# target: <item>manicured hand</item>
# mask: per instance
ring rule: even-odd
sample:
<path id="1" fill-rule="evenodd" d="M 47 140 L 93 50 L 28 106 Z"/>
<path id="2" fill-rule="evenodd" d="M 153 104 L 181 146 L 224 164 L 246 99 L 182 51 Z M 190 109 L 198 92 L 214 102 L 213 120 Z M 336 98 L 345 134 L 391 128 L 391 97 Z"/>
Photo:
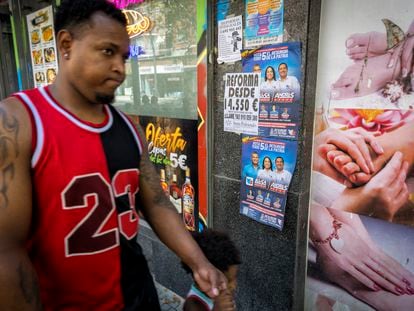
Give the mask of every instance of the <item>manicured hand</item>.
<path id="1" fill-rule="evenodd" d="M 318 264 L 328 278 L 333 282 L 352 292 L 358 283 L 364 287 L 374 291 L 386 290 L 397 295 L 408 293 L 407 284 L 399 274 L 393 271 L 394 265 L 390 263 L 384 254 L 376 248 L 372 248 L 370 244 L 360 238 L 352 227 L 344 222 L 338 232 L 340 238 L 345 242 L 340 254 L 332 249 L 328 243 L 315 246 L 318 254 L 317 259 Z"/>

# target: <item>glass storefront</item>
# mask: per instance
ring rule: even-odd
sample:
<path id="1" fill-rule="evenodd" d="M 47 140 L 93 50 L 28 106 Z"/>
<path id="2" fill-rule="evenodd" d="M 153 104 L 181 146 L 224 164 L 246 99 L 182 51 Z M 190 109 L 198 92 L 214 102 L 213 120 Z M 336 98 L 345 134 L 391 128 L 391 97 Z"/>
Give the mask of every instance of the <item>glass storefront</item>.
<path id="1" fill-rule="evenodd" d="M 193 229 L 201 228 L 207 224 L 208 208 L 207 174 L 208 170 L 207 153 L 207 0 L 153 0 L 123 1 L 111 0 L 124 12 L 128 23 L 127 28 L 130 38 L 130 57 L 126 63 L 127 80 L 117 89 L 114 105 L 126 113 L 143 128 L 150 148 L 150 159 L 156 167 L 160 176 L 160 182 L 169 189 L 165 192 L 179 213 L 183 213 L 185 206 L 193 215 Z M 51 5 L 55 8 L 61 2 L 57 0 L 44 1 L 41 6 L 34 0 L 23 0 L 21 4 L 12 2 L 11 10 L 16 19 L 14 33 L 16 46 L 17 74 L 20 79 L 19 89 L 32 88 L 35 84 L 33 79 L 37 64 L 32 64 L 30 52 L 18 54 L 18 51 L 26 51 L 31 46 L 35 45 L 28 36 L 27 16 Z M 194 190 L 190 199 L 182 197 L 189 179 Z M 183 215 L 184 220 L 192 217 Z M 179 187 L 182 191 L 173 191 Z M 192 201 L 188 209 L 188 200 Z"/>
<path id="2" fill-rule="evenodd" d="M 117 91 L 114 105 L 126 113 L 144 129 L 149 148 L 149 155 L 159 174 L 161 183 L 167 196 L 182 216 L 184 222 L 189 230 L 199 230 L 207 225 L 207 156 L 206 127 L 207 99 L 206 94 L 207 74 L 206 15 L 207 9 L 205 0 L 162 1 L 158 0 L 146 0 L 144 1 L 114 1 L 123 11 L 128 21 L 127 29 L 130 37 L 130 57 L 126 64 L 127 78 Z"/>
<path id="3" fill-rule="evenodd" d="M 125 112 L 142 116 L 153 116 L 197 120 L 197 40 L 196 35 L 197 17 L 196 13 L 197 5 L 195 0 L 185 0 L 183 1 L 146 1 L 140 4 L 127 6 L 124 11 L 128 19 L 128 26 L 131 33 L 130 58 L 126 64 L 127 72 L 127 79 L 117 91 L 115 105 Z M 132 31 L 143 32 L 133 37 Z"/>

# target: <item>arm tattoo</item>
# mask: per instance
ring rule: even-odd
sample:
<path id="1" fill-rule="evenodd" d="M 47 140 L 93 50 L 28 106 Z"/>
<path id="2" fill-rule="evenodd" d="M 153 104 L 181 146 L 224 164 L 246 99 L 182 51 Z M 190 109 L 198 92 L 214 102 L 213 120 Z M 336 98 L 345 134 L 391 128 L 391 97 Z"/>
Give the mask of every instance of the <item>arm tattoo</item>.
<path id="1" fill-rule="evenodd" d="M 12 116 L 8 116 L 6 111 L 0 107 L 0 208 L 6 208 L 8 205 L 8 199 L 7 192 L 10 181 L 14 176 L 14 161 L 17 157 L 19 152 L 18 147 L 17 138 L 19 130 L 19 124 L 16 118 Z"/>
<path id="2" fill-rule="evenodd" d="M 23 263 L 20 263 L 17 269 L 18 270 L 19 280 L 20 287 L 23 294 L 23 297 L 26 303 L 33 306 L 36 306 L 36 310 L 40 310 L 41 306 L 39 290 L 38 283 L 36 277 L 33 272 L 26 268 Z"/>
<path id="3" fill-rule="evenodd" d="M 175 210 L 168 198 L 165 195 L 161 187 L 159 178 L 157 173 L 153 164 L 149 159 L 148 150 L 147 144 L 144 144 L 140 164 L 140 169 L 141 173 L 140 178 L 146 181 L 146 182 L 155 193 L 152 203 L 155 205 L 161 205 L 161 206 Z M 138 123 L 136 127 L 139 134 L 142 138 L 146 138 L 141 127 Z"/>
<path id="4" fill-rule="evenodd" d="M 154 197 L 152 203 L 157 205 L 161 205 L 169 208 L 172 207 L 170 201 L 169 201 L 161 187 L 159 178 L 157 173 L 152 163 L 149 159 L 147 154 L 144 152 L 141 157 L 141 162 L 140 169 L 141 173 L 140 178 L 144 179 L 145 181 L 154 192 Z"/>

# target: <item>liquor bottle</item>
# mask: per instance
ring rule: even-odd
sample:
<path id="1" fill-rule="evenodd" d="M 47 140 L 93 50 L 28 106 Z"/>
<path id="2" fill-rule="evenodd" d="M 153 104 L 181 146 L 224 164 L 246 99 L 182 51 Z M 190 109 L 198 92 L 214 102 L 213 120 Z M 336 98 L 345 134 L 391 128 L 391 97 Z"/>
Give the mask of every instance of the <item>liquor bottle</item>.
<path id="1" fill-rule="evenodd" d="M 178 199 L 181 198 L 182 194 L 182 192 L 180 188 L 177 184 L 177 175 L 175 174 L 173 174 L 172 182 L 171 182 L 169 190 L 170 192 L 170 197 L 171 195 L 174 199 Z"/>
<path id="2" fill-rule="evenodd" d="M 195 194 L 193 186 L 191 185 L 190 174 L 190 169 L 187 168 L 186 173 L 186 177 L 185 182 L 182 187 L 182 207 L 183 217 L 184 223 L 187 229 L 187 230 L 194 231 L 196 230 L 195 222 L 194 207 L 194 198 Z"/>
<path id="3" fill-rule="evenodd" d="M 182 211 L 182 205 L 181 207 L 182 202 L 181 199 L 182 195 L 182 191 L 180 187 L 178 186 L 177 181 L 177 175 L 175 174 L 173 174 L 172 181 L 170 185 L 169 192 L 170 196 L 170 200 L 176 208 L 178 213 L 181 213 Z"/>
<path id="4" fill-rule="evenodd" d="M 169 197 L 169 188 L 165 178 L 165 170 L 163 169 L 161 169 L 160 174 L 160 183 L 163 190 L 166 196 Z"/>

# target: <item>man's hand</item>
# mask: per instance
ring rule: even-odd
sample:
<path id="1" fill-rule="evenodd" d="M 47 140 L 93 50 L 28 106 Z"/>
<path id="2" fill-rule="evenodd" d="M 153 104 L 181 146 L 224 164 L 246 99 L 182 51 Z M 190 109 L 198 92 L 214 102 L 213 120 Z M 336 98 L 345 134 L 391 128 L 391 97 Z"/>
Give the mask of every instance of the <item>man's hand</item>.
<path id="1" fill-rule="evenodd" d="M 211 298 L 217 297 L 220 293 L 220 291 L 227 289 L 227 280 L 223 273 L 221 272 L 208 262 L 207 262 L 193 269 L 193 276 L 199 288 Z"/>

